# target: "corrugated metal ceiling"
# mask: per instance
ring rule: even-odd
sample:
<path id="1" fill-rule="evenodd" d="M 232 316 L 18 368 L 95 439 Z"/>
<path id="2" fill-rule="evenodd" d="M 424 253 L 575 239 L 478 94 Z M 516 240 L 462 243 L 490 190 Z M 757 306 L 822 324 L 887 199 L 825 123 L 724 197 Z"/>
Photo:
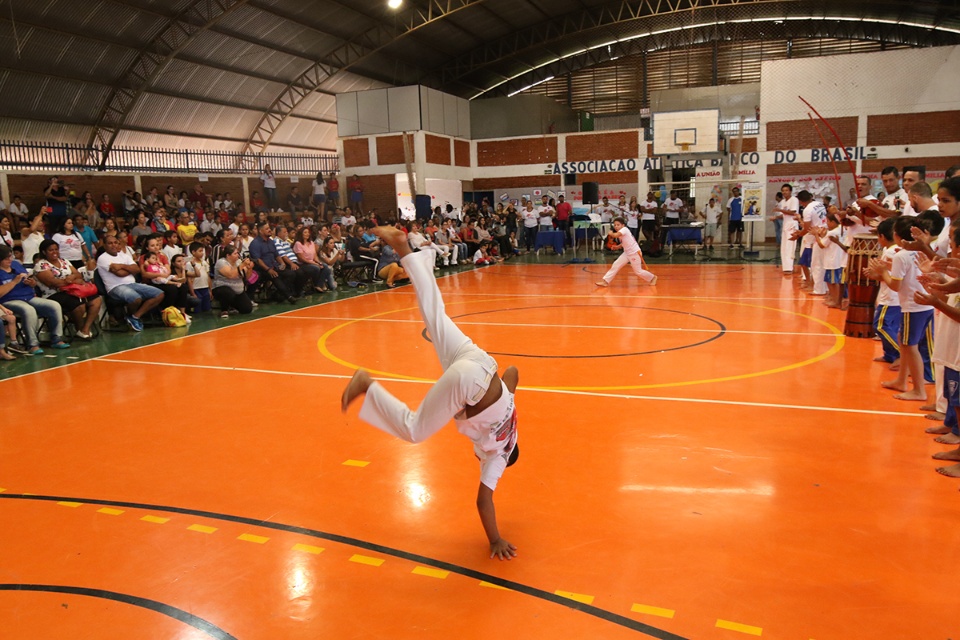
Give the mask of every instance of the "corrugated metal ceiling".
<path id="1" fill-rule="evenodd" d="M 385 0 L 240 0 L 203 0 L 198 6 L 215 14 L 220 6 L 231 9 L 169 59 L 156 39 L 180 15 L 192 16 L 191 32 L 204 19 L 187 12 L 198 0 L 10 0 L 0 5 L 0 113 L 4 114 L 0 135 L 57 141 L 87 138 L 119 88 L 140 92 L 115 141 L 119 144 L 235 149 L 254 136 L 264 110 L 271 109 L 285 118 L 273 135 L 273 145 L 333 147 L 336 126 L 316 119 L 336 120 L 333 94 L 392 85 L 423 83 L 465 97 L 583 48 L 653 29 L 662 18 L 611 22 L 607 18 L 618 10 L 643 8 L 643 3 L 605 0 L 407 0 L 399 13 L 387 9 Z M 572 73 L 570 94 L 565 77 L 538 86 L 536 91 L 603 113 L 634 111 L 645 99 L 637 82 L 637 60 L 622 59 Z M 710 81 L 710 46 L 686 46 L 679 52 L 659 52 L 648 55 L 648 91 L 662 83 L 697 85 Z M 721 9 L 740 4 L 746 17 L 774 10 L 860 15 L 866 13 L 901 18 L 904 4 L 888 0 L 845 2 L 716 0 Z M 760 41 L 745 28 L 738 47 L 720 45 L 717 61 L 719 82 L 755 82 L 761 59 L 785 55 L 784 41 Z M 960 18 L 944 3 L 919 0 L 910 4 L 911 20 L 956 27 Z M 795 42 L 792 55 L 813 55 L 872 46 L 850 35 L 846 41 L 832 38 Z M 301 76 L 319 61 L 333 62 L 331 55 L 351 61 L 349 68 L 328 79 Z M 159 71 L 147 81 L 130 72 L 134 63 L 145 52 L 161 53 Z M 277 102 L 291 82 L 316 89 L 294 108 Z M 683 20 L 709 20 L 709 8 L 677 13 Z M 426 8 L 450 14 L 421 25 Z M 478 61 L 461 72 L 456 68 L 470 56 Z M 596 16 L 596 21 L 574 22 L 584 15 Z M 365 47 L 369 42 L 381 43 L 375 51 Z M 664 8 L 677 3 L 650 3 Z M 412 24 L 418 28 L 399 37 Z"/>

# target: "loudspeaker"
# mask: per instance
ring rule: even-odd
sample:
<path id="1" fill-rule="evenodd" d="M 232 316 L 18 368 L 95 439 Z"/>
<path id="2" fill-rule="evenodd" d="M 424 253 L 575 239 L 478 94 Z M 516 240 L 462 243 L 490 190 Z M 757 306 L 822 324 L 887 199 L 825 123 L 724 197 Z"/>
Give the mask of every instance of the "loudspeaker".
<path id="1" fill-rule="evenodd" d="M 431 202 L 431 195 L 417 194 L 415 200 L 416 218 L 420 220 L 426 220 L 430 219 L 432 215 Z"/>
<path id="2" fill-rule="evenodd" d="M 599 184 L 596 182 L 585 182 L 582 184 L 583 198 L 582 200 L 583 204 L 599 204 Z"/>

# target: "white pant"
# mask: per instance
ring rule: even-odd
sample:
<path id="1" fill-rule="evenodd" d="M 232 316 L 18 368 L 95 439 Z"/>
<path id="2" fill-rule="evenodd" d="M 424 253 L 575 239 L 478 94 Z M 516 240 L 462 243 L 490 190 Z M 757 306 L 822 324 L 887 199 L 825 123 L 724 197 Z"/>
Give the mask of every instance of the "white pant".
<path id="1" fill-rule="evenodd" d="M 796 253 L 797 240 L 791 240 L 790 237 L 794 232 L 798 230 L 798 223 L 792 218 L 784 217 L 781 235 L 781 245 L 780 249 L 781 257 L 781 263 L 783 272 L 793 272 Z"/>
<path id="2" fill-rule="evenodd" d="M 824 258 L 825 250 L 815 242 L 812 249 L 812 255 L 810 273 L 813 284 L 813 294 L 826 294 L 828 290 L 827 284 L 825 280 L 825 275 Z"/>
<path id="3" fill-rule="evenodd" d="M 650 272 L 643 269 L 642 262 L 642 256 L 639 252 L 628 255 L 623 253 L 619 256 L 602 279 L 609 284 L 620 270 L 629 262 L 632 267 L 635 274 L 646 282 L 652 281 L 655 276 Z"/>
<path id="4" fill-rule="evenodd" d="M 450 255 L 451 251 L 448 246 L 435 243 L 431 245 L 439 253 L 442 258 L 445 265 L 449 263 Z"/>
<path id="5" fill-rule="evenodd" d="M 446 314 L 443 300 L 433 275 L 435 254 L 430 248 L 404 256 L 401 261 L 414 287 L 421 314 L 444 371 L 440 378 L 429 390 L 415 413 L 375 381 L 367 390 L 359 415 L 362 420 L 386 432 L 409 442 L 421 442 L 437 432 L 467 406 L 476 404 L 483 396 L 497 371 L 497 362 L 472 342 Z"/>

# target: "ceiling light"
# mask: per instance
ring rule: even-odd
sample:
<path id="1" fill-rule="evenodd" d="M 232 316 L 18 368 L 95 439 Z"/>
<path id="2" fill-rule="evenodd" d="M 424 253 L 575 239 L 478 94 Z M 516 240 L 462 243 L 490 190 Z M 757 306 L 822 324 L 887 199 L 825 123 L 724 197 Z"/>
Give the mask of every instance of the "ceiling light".
<path id="1" fill-rule="evenodd" d="M 402 2 L 402 0 L 388 0 L 388 7 L 392 9 L 397 9 L 401 6 Z"/>

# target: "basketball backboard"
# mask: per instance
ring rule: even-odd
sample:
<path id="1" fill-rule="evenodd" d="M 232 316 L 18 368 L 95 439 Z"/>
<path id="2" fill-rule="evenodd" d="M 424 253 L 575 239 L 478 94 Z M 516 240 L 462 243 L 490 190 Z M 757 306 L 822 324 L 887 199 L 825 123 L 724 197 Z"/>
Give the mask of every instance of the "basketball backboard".
<path id="1" fill-rule="evenodd" d="M 652 114 L 653 136 L 653 155 L 672 155 L 710 153 L 717 153 L 719 149 L 719 122 L 720 112 L 716 109 L 706 109 L 702 110 L 656 112 Z"/>

